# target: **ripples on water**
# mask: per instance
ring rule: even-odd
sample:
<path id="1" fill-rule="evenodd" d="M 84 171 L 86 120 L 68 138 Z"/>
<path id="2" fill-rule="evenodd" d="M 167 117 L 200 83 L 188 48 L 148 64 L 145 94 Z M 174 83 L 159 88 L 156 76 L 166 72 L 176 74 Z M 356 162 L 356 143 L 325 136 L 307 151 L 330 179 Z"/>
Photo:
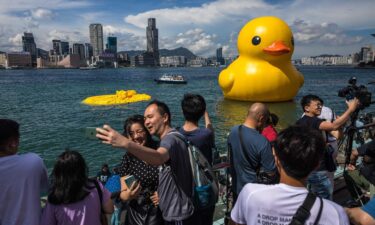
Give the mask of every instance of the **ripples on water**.
<path id="1" fill-rule="evenodd" d="M 183 120 L 180 105 L 180 101 L 184 93 L 189 92 L 199 93 L 205 97 L 216 134 L 216 141 L 220 151 L 225 151 L 226 136 L 232 126 L 241 123 L 245 117 L 249 103 L 225 100 L 217 83 L 217 76 L 222 68 L 158 68 L 154 69 L 130 68 L 122 69 L 108 69 L 88 71 L 78 70 L 0 70 L 0 118 L 9 118 L 18 121 L 21 125 L 21 141 L 20 152 L 36 152 L 42 156 L 49 170 L 51 169 L 57 156 L 66 148 L 78 150 L 83 154 L 89 166 L 91 175 L 95 174 L 99 169 L 102 163 L 106 162 L 113 166 L 120 162 L 123 151 L 106 146 L 95 140 L 85 139 L 84 134 L 84 127 L 100 126 L 106 122 L 116 129 L 121 130 L 123 121 L 129 116 L 137 113 L 142 114 L 147 102 L 143 102 L 126 105 L 110 107 L 93 107 L 84 105 L 80 103 L 86 97 L 96 95 L 109 94 L 121 89 L 134 89 L 138 92 L 150 94 L 154 98 L 164 101 L 169 105 L 172 115 L 172 125 L 181 127 Z M 281 103 L 273 103 L 267 104 L 271 111 L 279 115 L 280 121 L 277 128 L 281 129 L 295 122 L 302 112 L 299 105 L 299 101 L 302 96 L 309 93 L 317 94 L 324 99 L 325 103 L 340 114 L 345 108 L 345 104 L 342 98 L 337 97 L 337 91 L 346 85 L 349 78 L 353 75 L 357 76 L 358 84 L 364 84 L 375 79 L 375 70 L 362 70 L 338 67 L 301 67 L 300 71 L 305 75 L 305 84 L 296 97 L 294 101 Z M 182 73 L 188 80 L 188 85 L 157 84 L 152 80 L 166 73 Z M 370 91 L 375 92 L 374 87 L 370 86 Z M 372 105 L 368 110 L 375 111 Z"/>

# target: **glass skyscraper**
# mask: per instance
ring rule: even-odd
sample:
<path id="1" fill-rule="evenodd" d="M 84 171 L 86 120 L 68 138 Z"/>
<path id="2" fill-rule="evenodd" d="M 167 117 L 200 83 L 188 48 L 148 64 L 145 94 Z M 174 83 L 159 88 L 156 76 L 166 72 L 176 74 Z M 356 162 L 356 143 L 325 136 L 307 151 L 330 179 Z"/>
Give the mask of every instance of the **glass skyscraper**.
<path id="1" fill-rule="evenodd" d="M 31 56 L 32 63 L 35 64 L 36 64 L 37 52 L 36 46 L 33 35 L 34 34 L 30 33 L 25 32 L 23 37 L 22 35 L 23 52 L 29 52 Z"/>
<path id="2" fill-rule="evenodd" d="M 107 42 L 106 49 L 111 53 L 112 53 L 116 54 L 117 52 L 117 37 L 107 37 Z"/>

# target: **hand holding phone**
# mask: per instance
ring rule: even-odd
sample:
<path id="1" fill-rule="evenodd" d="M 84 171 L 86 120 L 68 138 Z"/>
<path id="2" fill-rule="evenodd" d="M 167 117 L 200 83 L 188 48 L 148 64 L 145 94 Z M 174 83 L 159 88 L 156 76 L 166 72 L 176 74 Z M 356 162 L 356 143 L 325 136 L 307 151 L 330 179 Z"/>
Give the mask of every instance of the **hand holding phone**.
<path id="1" fill-rule="evenodd" d="M 128 176 L 125 180 L 125 182 L 128 188 L 130 189 L 133 183 L 137 182 L 137 181 L 133 175 Z"/>
<path id="2" fill-rule="evenodd" d="M 85 137 L 89 139 L 99 139 L 96 136 L 97 132 L 96 131 L 96 127 L 86 127 L 85 130 Z"/>

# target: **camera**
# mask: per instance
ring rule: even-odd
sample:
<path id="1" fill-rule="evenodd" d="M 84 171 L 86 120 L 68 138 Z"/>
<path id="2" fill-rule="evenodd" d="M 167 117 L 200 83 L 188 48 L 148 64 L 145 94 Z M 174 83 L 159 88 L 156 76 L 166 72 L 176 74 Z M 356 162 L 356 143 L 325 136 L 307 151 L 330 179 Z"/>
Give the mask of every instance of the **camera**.
<path id="1" fill-rule="evenodd" d="M 361 115 L 360 115 L 358 119 L 361 122 L 365 125 L 374 122 L 373 120 L 374 116 L 373 113 L 366 113 Z"/>
<path id="2" fill-rule="evenodd" d="M 340 97 L 344 97 L 348 100 L 354 99 L 355 97 L 359 100 L 360 104 L 359 109 L 361 110 L 367 107 L 371 104 L 371 94 L 367 89 L 367 87 L 363 85 L 357 86 L 356 84 L 357 80 L 356 77 L 351 77 L 348 82 L 348 86 L 343 88 L 338 91 L 338 96 Z"/>

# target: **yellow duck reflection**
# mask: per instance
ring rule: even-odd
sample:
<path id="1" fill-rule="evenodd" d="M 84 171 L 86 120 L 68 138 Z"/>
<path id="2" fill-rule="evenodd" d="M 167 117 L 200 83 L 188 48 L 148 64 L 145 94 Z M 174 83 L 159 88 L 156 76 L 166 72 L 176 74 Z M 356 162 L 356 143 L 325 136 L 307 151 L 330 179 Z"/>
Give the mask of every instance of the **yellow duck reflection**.
<path id="1" fill-rule="evenodd" d="M 244 101 L 250 101 L 273 102 L 287 101 L 293 99 L 304 82 L 302 74 L 298 72 L 291 62 L 291 57 L 294 50 L 294 42 L 292 33 L 288 25 L 282 20 L 276 17 L 270 16 L 266 16 L 253 19 L 244 26 L 239 33 L 237 47 L 238 45 L 239 57 L 230 65 L 220 73 L 218 81 L 225 98 Z"/>

